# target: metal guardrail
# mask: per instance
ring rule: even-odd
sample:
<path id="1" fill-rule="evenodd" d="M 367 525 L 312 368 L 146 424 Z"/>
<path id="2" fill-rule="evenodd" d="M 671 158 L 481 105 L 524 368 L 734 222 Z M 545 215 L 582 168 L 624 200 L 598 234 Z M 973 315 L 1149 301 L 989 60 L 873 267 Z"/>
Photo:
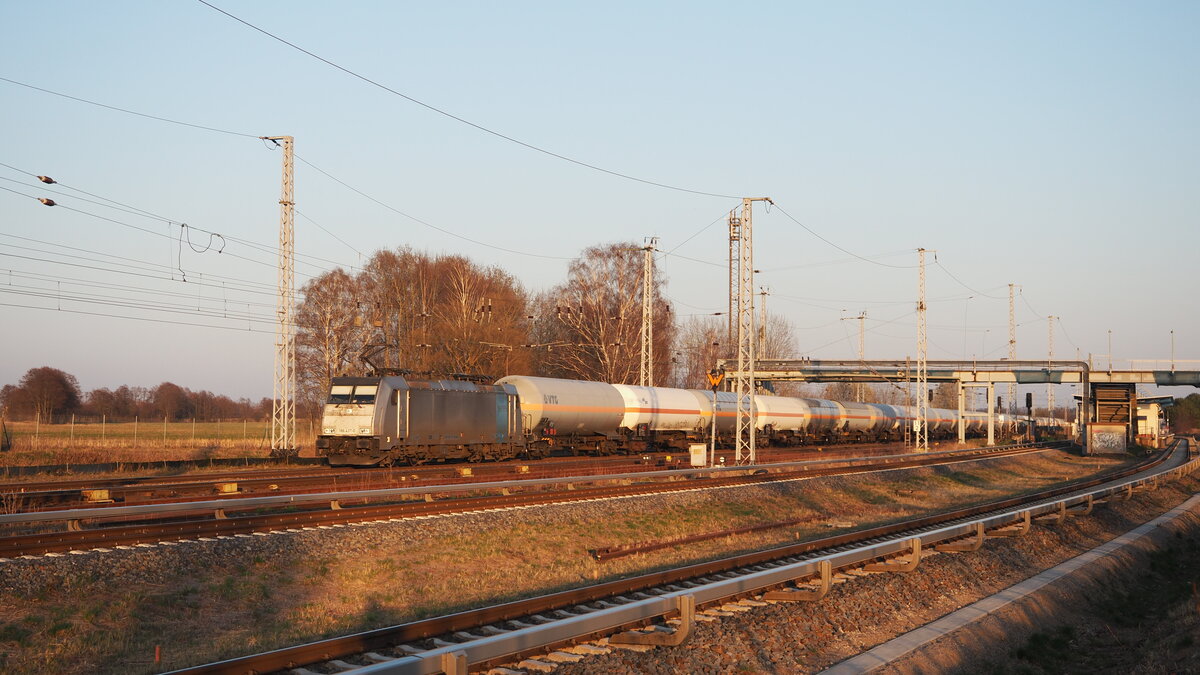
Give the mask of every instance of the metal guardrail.
<path id="1" fill-rule="evenodd" d="M 447 664 L 476 664 L 503 659 L 511 655 L 562 643 L 581 636 L 612 631 L 670 615 L 686 605 L 695 606 L 713 604 L 816 575 L 824 562 L 836 569 L 852 567 L 911 550 L 916 540 L 923 549 L 978 533 L 980 525 L 985 530 L 1027 522 L 1038 516 L 1065 513 L 1068 508 L 1127 493 L 1165 478 L 1183 476 L 1200 468 L 1200 458 L 1192 458 L 1179 466 L 1060 499 L 1051 499 L 1032 505 L 892 539 L 775 568 L 748 574 L 619 606 L 595 611 L 540 626 L 534 626 L 356 669 L 354 675 L 428 675 L 459 670 Z"/>
<path id="2" fill-rule="evenodd" d="M 847 467 L 855 466 L 856 460 L 842 458 L 833 460 L 810 460 L 762 465 L 676 469 L 660 471 L 533 479 L 511 480 L 319 493 L 224 499 L 204 501 L 112 507 L 97 507 L 38 512 L 0 514 L 0 525 L 35 522 L 76 521 L 89 519 L 155 515 L 169 513 L 262 508 L 363 499 L 376 499 L 436 493 L 453 493 L 538 487 L 567 484 L 640 479 L 671 480 L 706 475 L 748 475 L 760 471 L 772 472 L 845 462 Z M 858 458 L 858 462 L 900 461 L 917 457 L 953 456 L 963 454 L 962 450 Z M 977 450 L 1006 450 L 1024 448 L 1051 447 L 1056 441 L 995 446 Z M 988 455 L 982 452 L 979 459 L 986 459 Z"/>

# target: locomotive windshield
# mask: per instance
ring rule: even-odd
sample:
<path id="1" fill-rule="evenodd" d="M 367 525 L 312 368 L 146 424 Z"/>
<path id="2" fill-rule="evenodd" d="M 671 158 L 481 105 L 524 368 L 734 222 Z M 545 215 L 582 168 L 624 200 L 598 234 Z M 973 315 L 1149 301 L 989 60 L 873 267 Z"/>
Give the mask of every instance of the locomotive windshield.
<path id="1" fill-rule="evenodd" d="M 347 385 L 332 385 L 328 403 L 331 404 L 370 404 L 374 403 L 378 387 L 378 385 L 361 385 L 357 386 Z"/>

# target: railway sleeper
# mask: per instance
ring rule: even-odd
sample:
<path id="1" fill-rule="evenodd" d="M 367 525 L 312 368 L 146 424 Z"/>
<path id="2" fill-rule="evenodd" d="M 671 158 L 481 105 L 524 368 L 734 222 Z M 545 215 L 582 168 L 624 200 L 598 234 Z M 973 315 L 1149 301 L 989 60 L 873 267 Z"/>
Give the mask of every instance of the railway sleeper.
<path id="1" fill-rule="evenodd" d="M 973 552 L 979 550 L 987 539 L 982 521 L 975 524 L 975 533 L 966 537 L 937 545 L 934 547 L 936 551 L 950 553 Z"/>
<path id="2" fill-rule="evenodd" d="M 554 663 L 573 663 L 578 662 L 584 659 L 584 655 L 575 654 L 561 650 L 557 650 L 541 656 L 538 660 L 545 660 Z"/>
<path id="3" fill-rule="evenodd" d="M 910 572 L 915 570 L 919 564 L 922 556 L 922 546 L 920 537 L 915 537 L 907 541 L 911 552 L 894 558 L 880 562 L 868 564 L 861 569 L 867 572 Z"/>
<path id="4" fill-rule="evenodd" d="M 556 665 L 536 659 L 525 659 L 517 664 L 517 668 L 523 669 L 527 671 L 542 672 L 553 672 L 557 667 Z"/>
<path id="5" fill-rule="evenodd" d="M 1067 510 L 1072 516 L 1081 516 L 1090 515 L 1094 508 L 1095 501 L 1092 495 L 1086 495 L 1085 506 L 1076 505 Z"/>
<path id="6" fill-rule="evenodd" d="M 635 645 L 670 646 L 677 646 L 683 644 L 690 636 L 695 620 L 696 611 L 695 604 L 695 597 L 691 595 L 676 596 L 676 608 L 679 613 L 679 623 L 673 630 L 654 627 L 648 630 L 625 631 L 609 638 L 609 644 L 620 645 L 630 644 Z"/>
<path id="7" fill-rule="evenodd" d="M 612 653 L 612 649 L 596 645 L 583 643 L 561 649 L 560 651 L 586 656 L 595 655 L 603 655 Z"/>
<path id="8" fill-rule="evenodd" d="M 1033 521 L 1040 524 L 1042 523 L 1050 525 L 1058 525 L 1066 521 L 1072 514 L 1067 510 L 1065 502 L 1057 502 L 1055 512 L 1039 515 Z"/>
<path id="9" fill-rule="evenodd" d="M 762 597 L 764 601 L 786 602 L 819 601 L 827 595 L 832 585 L 832 563 L 827 560 L 818 561 L 818 576 L 814 579 L 808 581 L 803 589 L 799 583 L 794 588 L 765 592 Z M 809 585 L 815 583 L 815 586 Z"/>
<path id="10" fill-rule="evenodd" d="M 987 532 L 986 536 L 990 538 L 999 537 L 1015 537 L 1025 535 L 1032 527 L 1029 511 L 1023 511 L 1020 515 L 1020 520 L 1015 523 L 1003 526 Z"/>

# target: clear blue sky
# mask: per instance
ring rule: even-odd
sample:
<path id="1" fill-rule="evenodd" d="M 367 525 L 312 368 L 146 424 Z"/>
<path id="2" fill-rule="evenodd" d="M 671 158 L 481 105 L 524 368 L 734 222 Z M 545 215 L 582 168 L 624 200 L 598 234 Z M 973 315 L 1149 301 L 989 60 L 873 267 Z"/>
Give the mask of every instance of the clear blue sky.
<path id="1" fill-rule="evenodd" d="M 1195 301 L 1200 187 L 1200 5 L 1188 2 L 668 3 L 333 3 L 212 1 L 231 13 L 395 90 L 517 139 L 606 169 L 707 193 L 771 197 L 790 214 L 846 250 L 891 265 L 914 265 L 917 246 L 935 250 L 943 267 L 928 268 L 930 358 L 1006 356 L 1008 283 L 1020 283 L 1018 357 L 1045 358 L 1048 314 L 1062 316 L 1055 354 L 1106 353 L 1110 328 L 1116 359 L 1168 358 L 1174 329 L 1179 359 L 1200 359 Z M 499 139 L 369 85 L 191 1 L 6 3 L 0 6 L 0 77 L 143 113 L 250 135 L 294 135 L 297 155 L 399 211 L 488 245 L 469 243 L 396 214 L 297 162 L 297 250 L 299 283 L 336 265 L 352 266 L 378 248 L 401 246 L 459 254 L 507 269 L 535 292 L 563 280 L 568 259 L 591 244 L 659 236 L 671 298 L 681 315 L 724 310 L 726 287 L 724 214 L 738 201 L 652 187 L 573 165 Z M 185 387 L 254 398 L 271 394 L 280 154 L 254 139 L 165 123 L 104 109 L 0 81 L 0 125 L 0 188 L 53 198 L 72 212 L 0 189 L 0 383 L 15 382 L 29 367 L 52 365 L 77 375 L 84 388 L 173 381 Z M 772 289 L 768 307 L 796 323 L 802 351 L 816 358 L 849 357 L 856 350 L 855 326 L 838 318 L 868 311 L 867 356 L 889 359 L 915 353 L 916 271 L 865 263 L 831 247 L 776 211 L 758 210 L 755 219 L 758 282 Z M 228 239 L 222 252 L 194 252 L 173 225 L 50 192 L 21 172 L 50 175 L 66 185 L 192 226 L 264 244 L 264 251 Z M 193 232 L 192 244 L 202 250 L 208 236 Z"/>

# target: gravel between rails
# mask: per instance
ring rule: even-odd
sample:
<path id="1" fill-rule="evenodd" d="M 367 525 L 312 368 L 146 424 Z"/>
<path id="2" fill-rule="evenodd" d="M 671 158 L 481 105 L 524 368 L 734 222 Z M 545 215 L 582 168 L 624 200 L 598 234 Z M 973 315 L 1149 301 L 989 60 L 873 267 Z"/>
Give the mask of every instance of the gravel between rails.
<path id="1" fill-rule="evenodd" d="M 697 531 L 719 529 L 701 516 L 731 505 L 761 519 L 751 507 L 766 504 L 806 510 L 830 494 L 868 493 L 880 484 L 903 486 L 896 494 L 946 485 L 952 476 L 966 476 L 953 486 L 975 486 L 975 476 L 958 467 L 902 470 L 885 476 L 860 476 L 669 494 L 246 537 L 10 561 L 0 565 L 0 671 L 37 673 L 156 672 L 397 623 L 464 607 L 497 602 L 716 556 L 739 547 L 756 548 L 792 538 L 792 533 L 717 542 L 598 566 L 585 553 L 593 545 L 618 543 L 621 532 L 649 530 L 648 538 L 670 536 L 691 526 Z M 697 638 L 684 648 L 590 658 L 559 672 L 789 672 L 800 672 L 847 656 L 893 635 L 897 620 L 945 611 L 964 603 L 979 581 L 1015 578 L 1015 569 L 1059 560 L 1036 543 L 1050 536 L 1041 526 L 1014 547 L 1004 540 L 987 544 L 985 555 L 937 556 L 912 575 L 880 575 L 836 588 L 830 598 L 816 606 L 778 605 L 699 627 Z M 1032 466 L 1041 471 L 1082 470 L 1080 458 L 1001 459 L 979 464 L 999 476 L 1016 476 Z M 816 526 L 827 532 L 862 514 L 818 513 Z M 864 501 L 885 517 L 901 517 L 900 496 L 894 502 Z M 1062 531 L 1108 521 L 1110 507 L 1099 507 L 1093 517 L 1074 521 Z M 655 533 L 661 514 L 676 514 L 675 528 Z M 1132 508 L 1169 492 L 1164 488 L 1129 502 Z M 163 647 L 163 663 L 151 661 L 156 644 Z M 736 624 L 748 621 L 753 630 L 739 631 Z M 474 567 L 452 567 L 466 557 Z M 926 487 L 905 481 L 937 480 Z M 511 578 L 497 578 L 493 568 L 499 568 Z"/>

